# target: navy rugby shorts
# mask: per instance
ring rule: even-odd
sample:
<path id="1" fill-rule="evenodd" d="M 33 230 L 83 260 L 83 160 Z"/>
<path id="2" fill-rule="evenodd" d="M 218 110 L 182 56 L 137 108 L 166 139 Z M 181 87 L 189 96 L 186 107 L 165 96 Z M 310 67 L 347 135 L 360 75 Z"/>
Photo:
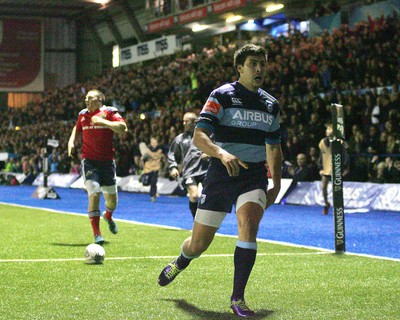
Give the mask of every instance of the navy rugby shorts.
<path id="1" fill-rule="evenodd" d="M 104 161 L 92 160 L 86 159 L 82 159 L 82 169 L 84 180 L 92 180 L 98 182 L 102 186 L 111 186 L 116 184 L 116 164 L 114 160 Z"/>
<path id="2" fill-rule="evenodd" d="M 234 177 L 229 176 L 226 168 L 219 159 L 212 158 L 206 177 L 203 182 L 203 189 L 198 204 L 198 208 L 206 210 L 230 213 L 239 196 L 250 191 L 258 189 L 264 190 L 267 194 L 268 181 L 267 176 L 267 171 L 265 166 L 265 162 L 253 163 L 247 163 L 250 168 L 246 169 L 240 167 L 240 171 L 238 176 Z"/>

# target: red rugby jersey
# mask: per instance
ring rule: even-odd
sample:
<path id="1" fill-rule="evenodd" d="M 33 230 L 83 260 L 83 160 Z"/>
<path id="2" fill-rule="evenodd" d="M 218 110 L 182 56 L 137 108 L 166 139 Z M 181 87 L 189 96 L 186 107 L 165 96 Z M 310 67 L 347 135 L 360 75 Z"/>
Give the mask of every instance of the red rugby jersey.
<path id="1" fill-rule="evenodd" d="M 110 129 L 99 125 L 95 125 L 91 122 L 91 118 L 96 115 L 108 120 L 113 121 L 124 122 L 122 116 L 118 113 L 118 109 L 113 107 L 104 106 L 93 112 L 89 112 L 89 110 L 85 108 L 79 114 L 76 126 L 76 133 L 82 133 L 83 137 L 82 142 L 82 158 L 84 159 L 105 161 L 114 159 L 114 151 L 113 140 L 114 132 Z"/>

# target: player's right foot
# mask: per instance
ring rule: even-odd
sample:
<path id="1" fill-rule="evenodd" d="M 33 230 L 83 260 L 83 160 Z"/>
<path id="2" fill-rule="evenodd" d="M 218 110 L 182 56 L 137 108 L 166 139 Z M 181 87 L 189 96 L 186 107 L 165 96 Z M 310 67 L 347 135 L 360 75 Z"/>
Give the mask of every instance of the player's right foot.
<path id="1" fill-rule="evenodd" d="M 95 243 L 101 245 L 105 242 L 104 238 L 100 235 L 95 235 Z"/>
<path id="2" fill-rule="evenodd" d="M 113 234 L 116 234 L 118 232 L 118 228 L 114 220 L 112 219 L 110 219 L 110 220 L 106 218 L 105 213 L 104 211 L 102 214 L 104 220 L 108 223 L 109 229 Z"/>
<path id="3" fill-rule="evenodd" d="M 239 316 L 240 317 L 246 318 L 255 316 L 255 312 L 248 308 L 246 304 L 244 299 L 237 299 L 239 300 L 233 299 L 231 302 L 231 313 L 233 313 Z"/>
<path id="4" fill-rule="evenodd" d="M 176 277 L 183 269 L 179 269 L 177 265 L 177 260 L 174 260 L 165 267 L 160 274 L 158 280 L 158 284 L 161 286 L 165 286 L 172 282 Z"/>

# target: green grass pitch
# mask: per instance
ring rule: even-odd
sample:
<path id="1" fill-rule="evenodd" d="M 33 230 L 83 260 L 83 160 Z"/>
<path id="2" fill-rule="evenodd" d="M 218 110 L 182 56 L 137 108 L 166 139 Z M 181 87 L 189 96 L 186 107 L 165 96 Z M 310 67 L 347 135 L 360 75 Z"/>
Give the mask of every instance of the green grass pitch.
<path id="1" fill-rule="evenodd" d="M 102 221 L 102 230 L 107 242 L 104 246 L 107 257 L 102 265 L 87 265 L 84 261 L 84 250 L 91 240 L 91 228 L 87 217 L 0 204 L 0 319 L 167 319 L 238 319 L 229 313 L 229 300 L 232 286 L 234 238 L 217 236 L 210 248 L 203 256 L 195 261 L 167 287 L 158 286 L 157 277 L 164 266 L 179 254 L 182 241 L 189 235 L 190 231 L 154 227 L 118 221 L 120 232 L 113 236 Z M 260 241 L 257 260 L 246 291 L 247 304 L 257 313 L 256 319 L 400 319 L 400 265 L 398 261 L 371 258 L 353 255 L 336 255 L 330 252 L 281 245 Z"/>

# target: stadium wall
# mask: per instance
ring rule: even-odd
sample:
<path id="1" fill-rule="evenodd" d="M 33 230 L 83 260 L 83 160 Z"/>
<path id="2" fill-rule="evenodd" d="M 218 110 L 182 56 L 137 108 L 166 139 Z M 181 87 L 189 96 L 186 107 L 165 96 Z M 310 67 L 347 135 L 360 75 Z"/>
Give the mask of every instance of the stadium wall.
<path id="1" fill-rule="evenodd" d="M 343 185 L 344 205 L 346 210 L 361 211 L 375 210 L 382 211 L 395 211 L 400 212 L 400 184 L 383 184 L 345 181 Z M 281 190 L 275 202 L 277 204 L 287 204 L 309 206 L 324 206 L 320 181 L 308 182 L 298 182 L 296 186 L 291 179 L 282 179 Z M 82 177 L 77 174 L 52 174 L 48 176 L 48 187 L 72 188 L 85 189 Z M 121 191 L 143 193 L 149 193 L 151 187 L 145 186 L 139 181 L 140 176 L 136 175 L 131 175 L 124 177 L 117 177 L 117 185 Z M 186 191 L 180 182 L 176 181 L 171 181 L 165 178 L 159 178 L 157 186 L 159 195 L 186 195 Z M 16 181 L 15 185 L 23 183 L 26 177 L 24 174 L 6 173 L 0 173 L 1 181 Z M 43 186 L 44 175 L 41 174 L 31 183 L 36 186 Z M 328 186 L 329 201 L 333 204 L 332 195 L 332 187 L 331 182 Z"/>
<path id="2" fill-rule="evenodd" d="M 372 210 L 377 210 L 400 211 L 400 184 L 383 184 L 359 182 L 344 181 L 343 186 L 343 191 L 344 205 L 345 209 L 350 209 L 363 211 Z M 324 204 L 322 193 L 321 184 L 320 180 L 313 182 L 299 182 L 287 196 L 284 200 L 286 204 L 304 205 L 309 206 L 316 205 L 323 206 Z M 332 184 L 329 182 L 328 189 L 328 198 L 331 204 L 333 203 L 332 194 Z"/>

